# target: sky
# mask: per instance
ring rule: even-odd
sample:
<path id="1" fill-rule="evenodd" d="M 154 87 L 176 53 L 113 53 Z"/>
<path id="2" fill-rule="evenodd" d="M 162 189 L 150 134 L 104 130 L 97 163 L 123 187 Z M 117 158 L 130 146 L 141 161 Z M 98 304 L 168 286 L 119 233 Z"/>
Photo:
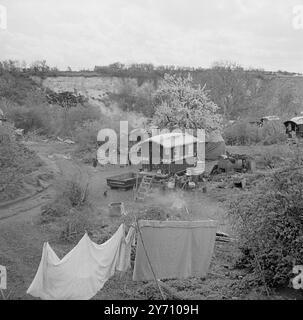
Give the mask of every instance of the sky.
<path id="1" fill-rule="evenodd" d="M 119 61 L 126 64 L 135 63 L 152 63 L 156 65 L 173 65 L 208 68 L 216 61 L 227 60 L 239 63 L 245 67 L 263 68 L 267 70 L 284 70 L 303 73 L 303 29 L 294 28 L 294 6 L 303 6 L 303 0 L 96 0 L 0 0 L 0 4 L 7 9 L 7 29 L 0 29 L 0 60 L 10 59 L 23 60 L 29 63 L 36 60 L 46 60 L 48 64 L 66 70 L 69 65 L 74 70 L 93 68 L 96 65 L 105 65 Z"/>

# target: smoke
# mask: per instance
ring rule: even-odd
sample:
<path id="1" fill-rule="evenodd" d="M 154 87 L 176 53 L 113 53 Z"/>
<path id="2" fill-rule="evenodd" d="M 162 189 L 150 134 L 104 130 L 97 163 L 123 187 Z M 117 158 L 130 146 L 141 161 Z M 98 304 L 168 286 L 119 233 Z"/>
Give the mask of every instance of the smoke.
<path id="1" fill-rule="evenodd" d="M 185 210 L 186 207 L 187 209 L 187 203 L 181 191 L 169 190 L 165 191 L 161 190 L 155 190 L 151 195 L 151 199 L 156 203 L 162 206 L 178 210 Z"/>
<path id="2" fill-rule="evenodd" d="M 128 121 L 130 127 L 134 129 L 139 128 L 143 128 L 145 127 L 148 120 L 144 115 L 133 111 L 126 112 L 121 109 L 118 105 L 117 103 L 113 102 L 108 106 L 107 106 L 102 102 L 98 101 L 90 100 L 90 103 L 98 107 L 99 107 L 101 114 L 111 119 L 111 120 L 122 121 Z"/>

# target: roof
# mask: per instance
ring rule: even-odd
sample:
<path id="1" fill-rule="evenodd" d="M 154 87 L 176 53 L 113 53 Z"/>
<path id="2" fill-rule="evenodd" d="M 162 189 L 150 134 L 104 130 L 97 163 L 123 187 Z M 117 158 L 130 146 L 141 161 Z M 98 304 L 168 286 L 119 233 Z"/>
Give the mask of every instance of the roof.
<path id="1" fill-rule="evenodd" d="M 165 148 L 178 147 L 178 146 L 191 144 L 198 141 L 195 137 L 189 134 L 185 133 L 186 134 L 180 133 L 166 133 L 164 134 L 156 135 L 152 137 L 141 142 L 142 144 L 148 142 L 152 142 L 161 145 Z"/>
<path id="2" fill-rule="evenodd" d="M 224 140 L 219 130 L 215 130 L 213 131 L 205 134 L 205 142 L 213 142 L 211 143 L 220 142 L 224 142 Z"/>
<path id="3" fill-rule="evenodd" d="M 296 124 L 297 125 L 303 125 L 303 116 L 297 116 L 299 117 L 295 117 L 285 122 L 285 124 L 289 122 L 292 122 Z"/>

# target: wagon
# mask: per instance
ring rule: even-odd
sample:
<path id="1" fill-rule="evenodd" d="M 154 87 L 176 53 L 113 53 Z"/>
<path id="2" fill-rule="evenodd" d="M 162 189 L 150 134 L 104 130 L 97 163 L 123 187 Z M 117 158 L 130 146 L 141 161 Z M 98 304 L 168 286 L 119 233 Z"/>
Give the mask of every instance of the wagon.
<path id="1" fill-rule="evenodd" d="M 134 187 L 136 184 L 137 174 L 133 172 L 128 172 L 130 173 L 126 173 L 110 177 L 105 180 L 107 180 L 107 184 L 111 189 L 116 188 L 118 188 L 126 190 Z M 137 182 L 140 183 L 141 177 L 138 177 L 138 181 Z"/>

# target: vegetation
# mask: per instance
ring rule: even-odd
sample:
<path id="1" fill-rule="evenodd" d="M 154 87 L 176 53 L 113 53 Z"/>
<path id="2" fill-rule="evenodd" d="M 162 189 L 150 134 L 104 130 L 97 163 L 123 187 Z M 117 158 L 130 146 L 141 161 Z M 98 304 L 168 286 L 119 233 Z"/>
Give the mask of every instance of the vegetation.
<path id="1" fill-rule="evenodd" d="M 117 92 L 108 94 L 107 101 L 104 101 L 109 104 L 113 103 L 117 103 L 120 109 L 127 112 L 133 111 L 134 112 L 141 113 L 148 117 L 152 117 L 154 111 L 153 98 L 155 88 L 152 82 L 145 82 L 140 86 L 137 85 L 137 81 L 133 79 L 125 79 L 119 86 L 116 90 Z"/>
<path id="2" fill-rule="evenodd" d="M 217 112 L 219 107 L 211 101 L 205 88 L 198 87 L 194 87 L 190 75 L 186 78 L 182 77 L 173 76 L 166 74 L 157 91 L 156 90 L 155 99 L 156 107 L 153 119 L 154 124 L 161 129 L 163 128 L 172 129 L 205 129 L 207 132 L 215 130 L 220 130 L 221 126 L 221 117 Z"/>
<path id="3" fill-rule="evenodd" d="M 239 265 L 247 267 L 254 273 L 255 278 L 255 283 L 262 283 L 269 287 L 274 287 L 287 286 L 292 277 L 291 273 L 294 265 L 302 265 L 303 261 L 303 253 L 302 248 L 303 242 L 303 199 L 302 192 L 303 174 L 302 169 L 297 169 L 298 159 L 291 166 L 283 169 L 263 180 L 250 192 L 238 198 L 231 206 L 230 215 L 239 238 L 240 247 L 242 251 L 243 255 Z M 302 166 L 302 152 L 300 162 Z"/>
<path id="4" fill-rule="evenodd" d="M 55 67 L 49 67 L 45 61 L 37 61 L 29 65 L 24 62 L 10 60 L 0 62 L 0 95 L 22 105 L 23 100 L 30 88 L 38 87 L 29 76 L 38 76 L 42 78 L 49 76 L 104 76 L 121 78 L 121 87 L 114 93 L 109 93 L 109 100 L 117 104 L 122 110 L 142 113 L 149 117 L 153 115 L 153 94 L 160 84 L 165 74 L 184 78 L 190 75 L 195 86 L 200 85 L 208 91 L 210 99 L 219 107 L 218 111 L 227 119 L 248 118 L 258 118 L 269 115 L 276 115 L 288 118 L 301 112 L 301 102 L 303 98 L 303 83 L 301 77 L 294 77 L 295 74 L 283 71 L 271 72 L 260 69 L 245 69 L 236 63 L 228 61 L 217 61 L 209 68 L 197 68 L 170 66 L 155 66 L 151 64 L 137 64 L 125 65 L 119 62 L 106 66 L 96 66 L 94 70 L 71 71 L 71 67 L 66 71 L 60 71 Z"/>
<path id="5" fill-rule="evenodd" d="M 17 197 L 22 188 L 22 183 L 24 176 L 36 170 L 41 164 L 41 163 L 34 153 L 30 151 L 16 140 L 16 138 L 13 125 L 8 124 L 2 124 L 0 127 L 0 201 L 10 200 Z"/>
<path id="6" fill-rule="evenodd" d="M 283 124 L 277 121 L 273 121 L 266 123 L 261 127 L 255 124 L 252 124 L 247 121 L 240 121 L 233 124 L 229 125 L 224 128 L 224 137 L 226 144 L 231 145 L 246 145 L 257 144 L 259 143 L 264 145 L 279 144 L 287 141 L 287 136 L 285 133 L 285 128 Z"/>
<path id="7" fill-rule="evenodd" d="M 91 226 L 88 196 L 88 186 L 81 181 L 77 179 L 65 180 L 67 179 L 58 179 L 56 182 L 56 195 L 54 199 L 42 207 L 40 219 L 40 224 L 47 224 L 53 222 L 58 224 L 60 230 L 59 235 L 63 240 L 71 241 L 77 239 L 82 236 L 84 232 L 89 230 Z"/>

